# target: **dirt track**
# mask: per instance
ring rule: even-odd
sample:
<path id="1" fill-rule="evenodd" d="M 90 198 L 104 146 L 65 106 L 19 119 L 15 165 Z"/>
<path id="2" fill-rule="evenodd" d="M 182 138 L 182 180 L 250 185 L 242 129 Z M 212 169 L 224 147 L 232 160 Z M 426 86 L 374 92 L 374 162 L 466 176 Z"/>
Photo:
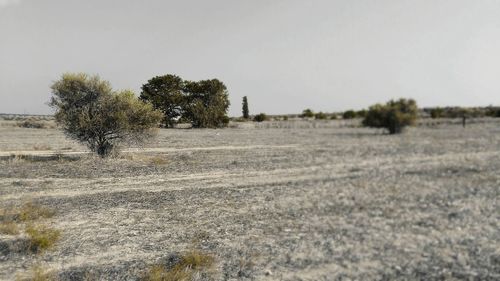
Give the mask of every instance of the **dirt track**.
<path id="1" fill-rule="evenodd" d="M 62 157 L 58 160 L 42 159 L 9 159 L 0 161 L 0 194 L 2 207 L 30 200 L 53 207 L 58 213 L 49 223 L 63 231 L 62 239 L 54 251 L 36 257 L 10 252 L 4 254 L 0 266 L 0 278 L 9 279 L 37 262 L 54 269 L 65 279 L 81 276 L 97 276 L 102 279 L 133 279 L 139 277 L 146 267 L 174 253 L 197 247 L 216 256 L 217 268 L 213 278 L 219 280 L 436 280 L 450 279 L 498 280 L 500 276 L 500 135 L 499 124 L 476 124 L 465 130 L 458 126 L 413 129 L 401 136 L 380 135 L 378 130 L 341 128 L 188 130 L 163 130 L 157 140 L 144 150 L 132 151 L 116 159 L 106 160 L 80 155 L 76 158 Z M 66 141 L 56 130 L 19 129 L 0 135 L 0 149 L 8 156 L 13 150 L 42 155 L 48 151 L 34 152 L 31 146 L 51 147 L 50 151 L 76 153 L 83 148 Z M 2 243 L 12 243 L 16 238 L 0 235 Z M 12 136 L 23 136 L 15 141 Z"/>

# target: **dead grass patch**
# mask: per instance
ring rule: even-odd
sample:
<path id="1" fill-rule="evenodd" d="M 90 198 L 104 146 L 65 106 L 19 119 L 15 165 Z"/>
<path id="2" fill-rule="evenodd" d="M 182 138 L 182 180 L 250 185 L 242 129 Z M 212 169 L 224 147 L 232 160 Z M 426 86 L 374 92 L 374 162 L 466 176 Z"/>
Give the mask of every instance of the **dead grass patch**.
<path id="1" fill-rule="evenodd" d="M 31 202 L 26 202 L 28 203 L 23 204 L 19 210 L 19 220 L 24 221 L 33 221 L 42 218 L 50 218 L 54 216 L 55 215 L 55 211 L 50 208 Z"/>
<path id="2" fill-rule="evenodd" d="M 197 250 L 192 250 L 179 257 L 178 261 L 170 268 L 164 265 L 154 265 L 148 270 L 143 280 L 148 281 L 188 281 L 193 279 L 194 275 L 208 269 L 212 268 L 215 262 L 215 258 L 211 255 Z"/>
<path id="3" fill-rule="evenodd" d="M 29 239 L 29 248 L 31 252 L 37 253 L 42 252 L 53 247 L 57 242 L 60 238 L 61 234 L 59 230 L 54 229 L 44 225 L 30 225 L 26 227 L 26 233 Z"/>

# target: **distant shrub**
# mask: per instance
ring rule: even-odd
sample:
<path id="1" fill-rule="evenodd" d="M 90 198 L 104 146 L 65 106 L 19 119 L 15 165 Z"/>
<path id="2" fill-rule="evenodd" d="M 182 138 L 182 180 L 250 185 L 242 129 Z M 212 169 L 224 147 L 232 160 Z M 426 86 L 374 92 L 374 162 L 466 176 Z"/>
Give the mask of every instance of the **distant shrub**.
<path id="1" fill-rule="evenodd" d="M 500 116 L 500 108 L 496 107 L 488 107 L 486 110 L 486 116 L 491 117 L 499 118 Z"/>
<path id="2" fill-rule="evenodd" d="M 356 116 L 359 118 L 363 118 L 366 117 L 367 111 L 366 109 L 361 109 L 363 110 L 360 110 L 356 112 Z"/>
<path id="3" fill-rule="evenodd" d="M 255 115 L 253 120 L 256 122 L 262 122 L 268 120 L 268 118 L 266 114 L 265 113 L 261 113 L 256 115 Z"/>
<path id="4" fill-rule="evenodd" d="M 332 114 L 330 117 L 330 119 L 334 120 L 338 119 L 338 115 L 336 114 Z"/>
<path id="5" fill-rule="evenodd" d="M 384 128 L 388 130 L 390 134 L 394 134 L 401 133 L 404 127 L 414 124 L 417 118 L 418 110 L 416 102 L 412 99 L 400 99 L 396 101 L 394 100 L 389 101 L 385 105 L 377 104 L 370 107 L 363 121 L 364 126 L 379 128 Z"/>
<path id="6" fill-rule="evenodd" d="M 300 116 L 300 117 L 305 118 L 310 118 L 314 117 L 314 112 L 310 109 L 305 109 Z"/>
<path id="7" fill-rule="evenodd" d="M 284 116 L 283 117 L 283 121 L 288 121 L 289 119 L 290 118 L 286 115 Z"/>
<path id="8" fill-rule="evenodd" d="M 444 110 L 442 108 L 439 107 L 431 109 L 430 114 L 431 118 L 436 119 L 436 118 L 440 118 L 444 117 Z"/>
<path id="9" fill-rule="evenodd" d="M 327 115 L 326 114 L 322 112 L 319 112 L 314 115 L 315 117 L 315 119 L 320 120 L 322 120 L 327 119 Z"/>
<path id="10" fill-rule="evenodd" d="M 45 122 L 37 120 L 32 118 L 29 118 L 25 120 L 17 123 L 19 127 L 26 128 L 44 129 L 47 128 L 47 124 Z"/>
<path id="11" fill-rule="evenodd" d="M 355 111 L 353 110 L 349 110 L 345 111 L 342 115 L 342 118 L 345 119 L 353 119 L 357 117 L 357 115 Z"/>

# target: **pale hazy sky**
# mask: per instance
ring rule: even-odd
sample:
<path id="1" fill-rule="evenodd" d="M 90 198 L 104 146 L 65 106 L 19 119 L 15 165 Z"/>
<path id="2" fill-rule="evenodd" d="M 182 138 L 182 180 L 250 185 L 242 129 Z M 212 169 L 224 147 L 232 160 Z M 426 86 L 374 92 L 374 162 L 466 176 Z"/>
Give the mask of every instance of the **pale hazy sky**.
<path id="1" fill-rule="evenodd" d="M 500 105 L 500 0 L 217 0 L 153 0 L 0 0 L 0 112 L 43 114 L 51 112 L 46 103 L 50 96 L 49 85 L 64 72 L 98 73 L 103 79 L 109 80 L 116 89 L 129 88 L 139 93 L 140 86 L 153 76 L 172 73 L 190 80 L 220 78 L 229 87 L 231 103 L 230 116 L 241 116 L 241 97 L 248 96 L 251 113 L 298 113 L 308 106 L 316 111 L 340 111 L 352 108 L 356 109 L 397 97 L 413 97 L 423 106 L 448 105 Z"/>

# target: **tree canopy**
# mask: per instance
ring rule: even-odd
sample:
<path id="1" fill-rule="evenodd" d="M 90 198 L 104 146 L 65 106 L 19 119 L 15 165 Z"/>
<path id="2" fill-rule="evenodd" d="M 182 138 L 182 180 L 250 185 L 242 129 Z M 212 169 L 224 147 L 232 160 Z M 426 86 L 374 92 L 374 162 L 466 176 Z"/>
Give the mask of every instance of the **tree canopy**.
<path id="1" fill-rule="evenodd" d="M 51 85 L 52 95 L 49 105 L 56 110 L 55 115 L 56 122 L 61 126 L 67 136 L 87 145 L 89 149 L 102 157 L 108 156 L 118 144 L 127 143 L 140 143 L 155 133 L 155 129 L 161 120 L 162 116 L 161 112 L 155 111 L 151 104 L 140 101 L 131 91 L 113 91 L 109 82 L 102 80 L 97 76 L 92 76 L 82 73 L 68 73 L 62 75 L 61 79 Z"/>
<path id="2" fill-rule="evenodd" d="M 226 125 L 229 120 L 227 116 L 227 111 L 229 107 L 229 101 L 227 88 L 222 81 L 216 79 L 197 81 L 186 81 L 175 75 L 168 74 L 168 75 L 154 77 L 142 86 L 142 91 L 139 99 L 151 102 L 155 109 L 162 111 L 164 114 L 164 125 L 168 127 L 172 127 L 179 122 L 187 122 L 191 123 L 193 127 L 203 128 L 210 127 L 220 127 Z"/>
<path id="3" fill-rule="evenodd" d="M 391 100 L 385 104 L 377 104 L 370 107 L 363 121 L 363 125 L 370 127 L 381 128 L 386 128 L 390 134 L 394 134 L 401 133 L 404 127 L 414 124 L 417 118 L 418 112 L 418 108 L 415 100 L 411 99 L 402 99 L 396 100 Z"/>

